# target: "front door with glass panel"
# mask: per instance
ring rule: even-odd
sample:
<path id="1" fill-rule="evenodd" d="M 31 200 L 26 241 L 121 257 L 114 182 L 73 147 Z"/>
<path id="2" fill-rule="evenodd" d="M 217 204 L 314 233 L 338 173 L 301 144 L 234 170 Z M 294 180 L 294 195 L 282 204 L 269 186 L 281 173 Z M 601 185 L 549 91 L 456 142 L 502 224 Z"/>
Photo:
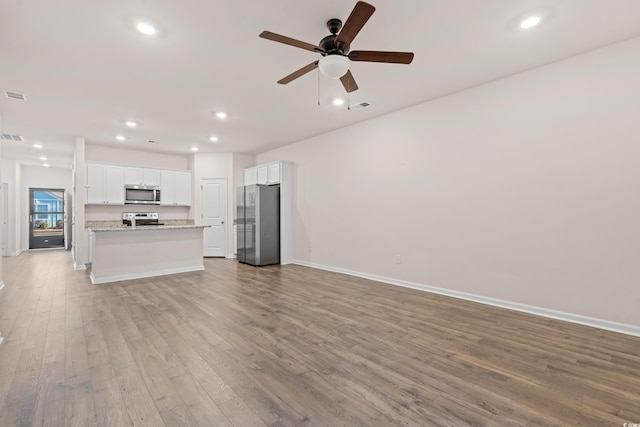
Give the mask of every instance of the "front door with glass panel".
<path id="1" fill-rule="evenodd" d="M 30 188 L 30 203 L 29 222 L 30 228 L 29 245 L 30 249 L 47 248 L 64 247 L 64 236 L 63 232 L 64 222 L 64 190 L 58 189 L 36 189 Z"/>

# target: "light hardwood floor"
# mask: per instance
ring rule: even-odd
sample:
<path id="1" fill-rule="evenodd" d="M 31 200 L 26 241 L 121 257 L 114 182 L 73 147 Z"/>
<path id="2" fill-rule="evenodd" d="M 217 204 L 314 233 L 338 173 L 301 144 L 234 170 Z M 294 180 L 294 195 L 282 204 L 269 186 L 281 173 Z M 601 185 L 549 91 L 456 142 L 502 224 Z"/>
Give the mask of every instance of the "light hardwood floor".
<path id="1" fill-rule="evenodd" d="M 250 267 L 225 259 L 205 259 L 206 271 L 93 286 L 86 271 L 74 272 L 68 251 L 28 252 L 3 260 L 5 288 L 0 293 L 0 328 L 6 340 L 0 347 L 0 426 L 332 426 L 621 426 L 625 423 L 640 423 L 640 339 L 618 334 L 299 266 Z"/>

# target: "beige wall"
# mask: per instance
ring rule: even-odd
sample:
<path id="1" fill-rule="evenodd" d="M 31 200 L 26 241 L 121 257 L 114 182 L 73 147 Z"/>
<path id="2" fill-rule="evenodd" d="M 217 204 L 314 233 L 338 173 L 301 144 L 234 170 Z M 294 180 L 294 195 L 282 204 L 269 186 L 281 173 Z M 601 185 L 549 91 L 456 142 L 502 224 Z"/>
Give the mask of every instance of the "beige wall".
<path id="1" fill-rule="evenodd" d="M 640 166 L 640 84 L 640 37 L 426 103 L 256 156 L 258 164 L 274 160 L 290 160 L 296 163 L 295 258 L 308 263 L 359 272 L 625 324 L 640 326 L 640 262 Z"/>

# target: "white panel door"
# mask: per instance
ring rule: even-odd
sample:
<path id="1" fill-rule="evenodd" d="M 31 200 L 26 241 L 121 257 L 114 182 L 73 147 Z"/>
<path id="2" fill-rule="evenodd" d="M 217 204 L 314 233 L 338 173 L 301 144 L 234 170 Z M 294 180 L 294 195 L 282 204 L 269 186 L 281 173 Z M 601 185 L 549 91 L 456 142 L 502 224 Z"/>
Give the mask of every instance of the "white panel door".
<path id="1" fill-rule="evenodd" d="M 202 180 L 202 225 L 205 225 L 204 232 L 204 256 L 209 257 L 225 257 L 227 252 L 226 247 L 227 240 L 226 236 L 227 224 L 227 178 L 207 178 Z"/>

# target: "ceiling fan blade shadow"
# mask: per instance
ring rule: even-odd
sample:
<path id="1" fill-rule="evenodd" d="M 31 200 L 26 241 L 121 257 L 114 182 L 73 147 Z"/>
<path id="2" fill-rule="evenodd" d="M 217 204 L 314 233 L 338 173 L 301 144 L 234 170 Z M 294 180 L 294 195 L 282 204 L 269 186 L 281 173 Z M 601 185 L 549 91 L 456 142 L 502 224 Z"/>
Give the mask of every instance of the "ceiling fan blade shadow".
<path id="1" fill-rule="evenodd" d="M 340 79 L 345 89 L 348 93 L 358 90 L 358 86 L 350 70 L 344 75 Z"/>
<path id="2" fill-rule="evenodd" d="M 318 46 L 278 34 L 268 31 L 264 31 L 258 36 L 260 37 L 269 40 L 300 48 L 314 52 L 324 52 L 324 50 Z"/>
<path id="3" fill-rule="evenodd" d="M 287 84 L 294 80 L 315 69 L 318 67 L 318 61 L 315 61 L 297 70 L 278 81 L 277 83 L 282 84 Z"/>
<path id="4" fill-rule="evenodd" d="M 367 2 L 359 1 L 355 6 L 338 35 L 335 42 L 338 47 L 343 46 L 349 46 L 353 40 L 375 11 L 375 7 Z"/>
<path id="5" fill-rule="evenodd" d="M 353 61 L 376 62 L 390 63 L 409 64 L 413 61 L 414 55 L 412 52 L 398 52 L 376 51 L 367 51 L 357 50 L 349 53 L 348 55 L 349 59 Z"/>

